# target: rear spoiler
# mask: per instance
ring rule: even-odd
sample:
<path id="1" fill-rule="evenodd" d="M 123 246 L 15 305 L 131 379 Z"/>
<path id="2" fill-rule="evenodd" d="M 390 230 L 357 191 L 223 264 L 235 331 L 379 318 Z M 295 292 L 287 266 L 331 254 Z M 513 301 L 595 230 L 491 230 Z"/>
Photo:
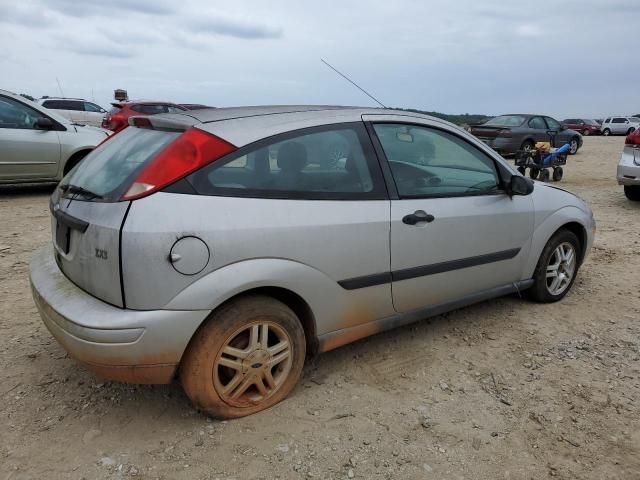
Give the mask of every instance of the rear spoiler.
<path id="1" fill-rule="evenodd" d="M 159 115 L 141 116 L 133 116 L 128 118 L 128 125 L 136 127 L 157 130 L 185 131 L 197 123 L 201 123 L 191 116 L 180 114 L 157 114 Z"/>
<path id="2" fill-rule="evenodd" d="M 118 108 L 122 109 L 124 106 L 123 104 L 116 102 L 111 102 L 110 104 L 115 107 Z"/>

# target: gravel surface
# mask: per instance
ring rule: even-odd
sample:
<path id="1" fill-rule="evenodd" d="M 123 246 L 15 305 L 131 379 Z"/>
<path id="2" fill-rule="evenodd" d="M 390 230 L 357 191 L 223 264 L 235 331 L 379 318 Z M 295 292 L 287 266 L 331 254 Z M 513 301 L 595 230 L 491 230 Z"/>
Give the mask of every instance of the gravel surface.
<path id="1" fill-rule="evenodd" d="M 0 479 L 116 479 L 132 477 L 151 479 L 402 478 L 407 479 L 639 479 L 640 473 L 640 299 L 638 293 L 640 270 L 640 204 L 630 204 L 615 181 L 615 169 L 622 147 L 623 137 L 587 137 L 579 155 L 570 158 L 561 185 L 585 198 L 593 208 L 599 226 L 593 251 L 581 270 L 571 293 L 559 304 L 538 305 L 514 296 L 489 301 L 357 342 L 308 362 L 300 385 L 289 399 L 264 413 L 229 422 L 212 421 L 193 409 L 177 383 L 165 386 L 132 386 L 101 380 L 75 364 L 49 334 L 37 314 L 29 289 L 28 264 L 32 250 L 50 241 L 48 203 L 51 187 L 0 188 Z"/>

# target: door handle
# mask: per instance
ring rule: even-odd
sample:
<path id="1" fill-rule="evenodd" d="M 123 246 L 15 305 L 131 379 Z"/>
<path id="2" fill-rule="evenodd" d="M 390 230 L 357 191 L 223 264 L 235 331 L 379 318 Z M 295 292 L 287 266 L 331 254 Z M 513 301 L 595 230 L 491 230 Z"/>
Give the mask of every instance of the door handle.
<path id="1" fill-rule="evenodd" d="M 416 225 L 422 223 L 431 223 L 435 218 L 433 215 L 429 214 L 422 210 L 418 210 L 413 213 L 407 215 L 402 218 L 402 222 L 408 225 Z"/>

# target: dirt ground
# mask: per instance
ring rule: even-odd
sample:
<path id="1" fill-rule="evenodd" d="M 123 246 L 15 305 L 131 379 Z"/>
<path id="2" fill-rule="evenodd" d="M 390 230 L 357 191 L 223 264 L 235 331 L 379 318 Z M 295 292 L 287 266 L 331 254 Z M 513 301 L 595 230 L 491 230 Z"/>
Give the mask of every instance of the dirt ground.
<path id="1" fill-rule="evenodd" d="M 301 383 L 288 400 L 261 414 L 229 422 L 212 421 L 194 410 L 177 383 L 166 386 L 136 386 L 103 381 L 76 365 L 53 339 L 38 316 L 29 291 L 28 264 L 32 251 L 50 241 L 48 203 L 51 187 L 0 189 L 0 479 L 114 479 L 136 477 L 147 479 L 299 479 L 303 478 L 504 479 L 640 479 L 640 221 L 640 205 L 628 202 L 614 177 L 624 138 L 588 138 L 578 155 L 570 159 L 561 185 L 585 198 L 594 210 L 598 228 L 595 245 L 570 294 L 559 304 L 540 305 L 512 296 L 483 303 L 364 340 L 321 356 L 307 365 Z"/>

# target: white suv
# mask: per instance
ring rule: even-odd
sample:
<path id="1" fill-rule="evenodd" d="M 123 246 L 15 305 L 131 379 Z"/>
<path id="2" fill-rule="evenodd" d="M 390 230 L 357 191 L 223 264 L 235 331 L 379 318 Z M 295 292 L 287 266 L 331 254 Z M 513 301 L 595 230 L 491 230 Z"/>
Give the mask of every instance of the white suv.
<path id="1" fill-rule="evenodd" d="M 640 118 L 623 116 L 612 116 L 614 117 L 609 117 L 604 120 L 601 126 L 601 133 L 606 136 L 614 134 L 628 135 L 640 127 Z"/>
<path id="2" fill-rule="evenodd" d="M 94 103 L 81 99 L 44 97 L 38 100 L 39 104 L 48 109 L 56 110 L 61 115 L 75 123 L 100 127 L 103 119 L 106 113 L 106 110 Z"/>

